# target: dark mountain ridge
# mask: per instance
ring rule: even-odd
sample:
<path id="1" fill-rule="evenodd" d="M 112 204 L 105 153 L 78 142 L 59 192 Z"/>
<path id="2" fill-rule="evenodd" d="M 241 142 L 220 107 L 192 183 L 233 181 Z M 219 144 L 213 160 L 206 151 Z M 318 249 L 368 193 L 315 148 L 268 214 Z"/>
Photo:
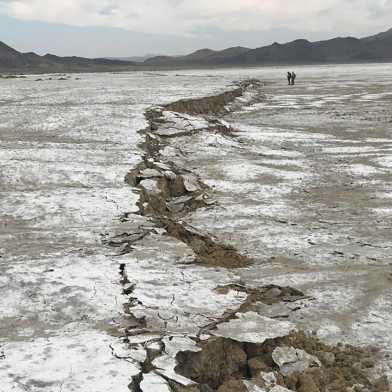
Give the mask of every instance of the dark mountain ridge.
<path id="1" fill-rule="evenodd" d="M 134 62 L 106 59 L 102 58 L 92 59 L 74 56 L 68 57 L 61 57 L 50 54 L 40 56 L 33 52 L 25 53 L 19 52 L 0 41 L 0 72 L 59 72 L 113 70 L 121 69 L 129 69 L 135 65 Z"/>
<path id="2" fill-rule="evenodd" d="M 253 49 L 239 47 L 226 49 L 222 51 L 216 51 L 205 49 L 198 51 L 186 56 L 176 57 L 154 57 L 145 61 L 144 65 L 173 67 L 190 66 L 223 66 L 238 65 L 249 66 L 275 64 L 311 64 L 370 62 L 392 61 L 392 28 L 386 32 L 360 39 L 352 37 L 340 37 L 322 41 L 312 42 L 305 39 L 299 39 L 283 44 L 275 43 L 271 45 Z"/>
<path id="3" fill-rule="evenodd" d="M 150 58 L 142 62 L 136 62 L 105 58 L 92 59 L 79 57 L 61 57 L 50 54 L 40 56 L 34 53 L 22 53 L 8 46 L 0 41 L 0 72 L 73 72 L 118 71 L 136 69 L 176 68 L 199 67 L 242 66 L 306 64 L 350 63 L 365 62 L 392 62 L 392 29 L 385 32 L 361 39 L 350 37 L 340 37 L 322 41 L 312 42 L 305 39 L 299 39 L 283 44 L 275 43 L 271 45 L 253 49 L 242 47 L 234 47 L 219 51 L 208 49 L 202 49 L 185 56 L 158 56 Z"/>

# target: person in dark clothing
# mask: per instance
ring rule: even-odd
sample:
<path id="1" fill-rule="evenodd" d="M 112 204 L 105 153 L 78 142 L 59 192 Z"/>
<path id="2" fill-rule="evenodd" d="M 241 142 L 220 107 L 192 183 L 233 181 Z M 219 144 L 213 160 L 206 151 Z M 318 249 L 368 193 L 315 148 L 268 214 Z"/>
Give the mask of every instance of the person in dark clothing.
<path id="1" fill-rule="evenodd" d="M 291 75 L 291 84 L 294 85 L 295 85 L 295 82 L 296 76 L 295 72 L 292 72 Z"/>
<path id="2" fill-rule="evenodd" d="M 289 72 L 287 72 L 287 75 L 288 85 L 291 85 L 292 79 L 292 74 Z"/>

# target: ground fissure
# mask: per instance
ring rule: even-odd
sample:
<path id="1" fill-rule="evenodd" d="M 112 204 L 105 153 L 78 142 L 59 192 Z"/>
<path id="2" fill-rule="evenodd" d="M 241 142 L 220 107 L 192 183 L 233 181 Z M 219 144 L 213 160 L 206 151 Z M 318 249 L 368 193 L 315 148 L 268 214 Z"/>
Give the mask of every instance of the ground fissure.
<path id="1" fill-rule="evenodd" d="M 197 335 L 189 336 L 194 345 L 191 350 L 177 350 L 173 369 L 176 375 L 168 375 L 166 370 L 162 370 L 160 359 L 168 360 L 167 346 L 171 340 L 179 338 L 166 330 L 162 331 L 150 330 L 144 317 L 133 316 L 133 307 L 141 304 L 133 294 L 135 287 L 120 267 L 125 294 L 130 298 L 126 310 L 130 320 L 127 330 L 127 336 L 132 337 L 148 333 L 152 336 L 141 344 L 148 354 L 141 364 L 141 373 L 132 381 L 131 390 L 137 392 L 148 392 L 141 386 L 147 378 L 159 379 L 170 390 L 176 392 L 224 392 L 265 391 L 282 392 L 290 390 L 301 392 L 315 392 L 340 391 L 347 392 L 390 391 L 385 379 L 369 381 L 368 370 L 373 367 L 375 352 L 371 349 L 358 349 L 351 346 L 334 347 L 325 345 L 316 338 L 294 329 L 289 334 L 285 333 L 258 343 L 236 340 L 236 333 L 229 337 L 224 334 L 232 333 L 229 324 L 238 322 L 242 314 L 254 317 L 262 306 L 293 305 L 284 309 L 276 308 L 269 316 L 269 320 L 276 320 L 278 331 L 288 314 L 297 309 L 297 302 L 311 299 L 296 289 L 274 285 L 253 288 L 237 283 L 216 287 L 218 293 L 236 292 L 245 295 L 245 299 L 239 307 L 202 326 Z M 109 245 L 120 247 L 122 255 L 133 251 L 133 246 L 158 229 L 164 235 L 180 241 L 192 250 L 195 256 L 193 263 L 210 267 L 233 268 L 244 268 L 252 263 L 252 259 L 229 245 L 223 244 L 208 233 L 195 228 L 185 222 L 186 215 L 200 208 L 213 208 L 216 204 L 207 185 L 192 171 L 178 166 L 166 158 L 162 160 L 162 150 L 173 147 L 172 139 L 197 132 L 212 132 L 232 136 L 234 131 L 224 123 L 211 116 L 220 114 L 249 88 L 261 85 L 253 80 L 242 84 L 234 90 L 212 97 L 181 101 L 147 111 L 148 128 L 142 131 L 144 138 L 142 146 L 145 154 L 141 163 L 127 175 L 126 181 L 138 190 L 140 196 L 138 204 L 140 214 L 150 220 L 154 228 L 142 228 L 139 233 L 124 234 L 111 239 Z M 290 364 L 298 366 L 296 371 L 287 373 L 273 357 L 278 348 L 292 350 L 296 353 L 298 361 Z M 203 115 L 204 123 L 193 128 L 189 115 Z M 178 380 L 178 374 L 194 382 L 190 383 Z M 175 120 L 167 115 L 166 111 L 175 112 Z M 176 121 L 187 124 L 184 130 Z M 155 345 L 153 351 L 148 347 Z M 220 336 L 219 332 L 227 327 Z"/>

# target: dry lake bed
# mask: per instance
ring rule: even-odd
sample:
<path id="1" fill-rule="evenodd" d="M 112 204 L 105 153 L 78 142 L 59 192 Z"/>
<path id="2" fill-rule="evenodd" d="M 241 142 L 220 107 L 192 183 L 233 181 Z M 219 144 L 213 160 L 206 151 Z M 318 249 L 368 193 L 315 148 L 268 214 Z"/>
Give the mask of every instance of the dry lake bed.
<path id="1" fill-rule="evenodd" d="M 122 73 L 118 74 L 44 75 L 0 80 L 0 391 L 5 392 L 110 392 L 181 392 L 388 391 L 387 380 L 392 378 L 392 65 L 367 65 L 296 67 L 297 86 L 287 86 L 284 68 Z"/>

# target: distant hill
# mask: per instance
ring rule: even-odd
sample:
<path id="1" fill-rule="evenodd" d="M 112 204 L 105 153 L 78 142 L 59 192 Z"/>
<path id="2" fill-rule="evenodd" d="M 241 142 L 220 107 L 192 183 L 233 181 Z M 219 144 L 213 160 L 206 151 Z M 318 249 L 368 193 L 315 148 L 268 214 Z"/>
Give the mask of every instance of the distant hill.
<path id="1" fill-rule="evenodd" d="M 134 62 L 105 59 L 91 59 L 79 57 L 61 57 L 50 54 L 44 56 L 40 56 L 34 53 L 21 53 L 0 41 L 0 72 L 59 72 L 82 71 L 117 70 L 128 69 L 133 66 L 136 66 Z"/>
<path id="2" fill-rule="evenodd" d="M 143 56 L 119 57 L 106 57 L 106 59 L 112 60 L 116 60 L 130 62 L 134 62 L 138 63 L 143 62 L 150 58 L 160 56 L 157 54 L 147 54 Z"/>
<path id="3" fill-rule="evenodd" d="M 129 59 L 111 59 L 105 58 L 91 59 L 79 57 L 61 57 L 49 54 L 42 56 L 32 53 L 21 53 L 1 42 L 0 43 L 0 72 L 29 72 L 114 71 L 137 69 L 148 69 L 194 67 L 245 66 L 250 66 L 280 64 L 316 64 L 370 62 L 392 62 L 392 29 L 385 32 L 372 36 L 360 39 L 351 37 L 337 38 L 323 41 L 313 42 L 304 39 L 300 39 L 284 44 L 275 43 L 271 45 L 253 49 L 242 47 L 234 47 L 219 51 L 208 49 L 202 49 L 185 56 L 156 56 L 148 59 L 138 58 L 139 61 L 129 61 Z"/>
<path id="4" fill-rule="evenodd" d="M 230 64 L 234 60 L 252 50 L 244 47 L 233 47 L 221 51 L 217 51 L 209 49 L 202 49 L 185 56 L 178 56 L 174 57 L 166 56 L 158 56 L 147 59 L 144 63 L 146 65 L 161 65 L 168 66 L 172 65 L 176 66 L 202 65 L 221 65 Z"/>
<path id="5" fill-rule="evenodd" d="M 392 61 L 392 30 L 369 37 L 361 39 L 351 37 L 330 39 L 325 41 L 311 42 L 304 39 L 300 39 L 284 44 L 275 43 L 271 45 L 254 49 L 239 47 L 231 48 L 220 51 L 215 51 L 208 49 L 203 49 L 185 56 L 177 57 L 160 56 L 148 59 L 144 62 L 145 65 L 171 67 L 194 66 L 219 66 L 242 65 L 246 66 L 276 64 L 306 64 L 372 62 Z"/>

